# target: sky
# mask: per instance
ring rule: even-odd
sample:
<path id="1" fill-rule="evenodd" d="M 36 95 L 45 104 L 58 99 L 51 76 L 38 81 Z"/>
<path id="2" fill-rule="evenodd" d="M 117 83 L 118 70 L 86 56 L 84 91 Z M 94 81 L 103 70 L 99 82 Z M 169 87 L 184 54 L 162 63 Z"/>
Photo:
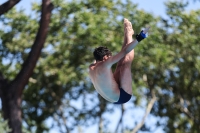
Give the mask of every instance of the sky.
<path id="1" fill-rule="evenodd" d="M 158 16 L 167 17 L 166 13 L 165 12 L 166 9 L 163 3 L 169 0 L 132 0 L 133 3 L 137 3 L 138 5 L 138 9 L 141 9 L 151 13 L 154 15 Z M 141 107 L 134 110 L 131 111 L 133 112 L 125 112 L 125 115 L 124 120 L 130 122 L 130 126 L 134 124 L 134 121 L 132 121 L 132 114 L 138 114 L 136 115 L 138 116 L 134 115 L 135 119 L 137 119 L 141 120 L 141 119 L 143 116 L 145 110 Z M 118 121 L 119 120 L 115 118 L 119 118 L 120 112 L 121 111 L 116 111 L 112 116 L 105 114 L 104 118 L 105 117 L 110 117 L 110 120 L 113 121 L 112 124 L 109 125 L 109 127 L 113 132 L 115 127 Z M 17 6 L 17 8 L 21 8 L 26 9 L 27 12 L 30 12 L 31 9 L 30 2 L 37 1 L 41 2 L 40 1 L 42 0 L 21 0 L 21 1 Z M 198 2 L 194 3 L 193 0 L 190 0 L 191 2 L 187 9 L 189 11 L 193 9 L 200 9 L 200 2 Z M 86 129 L 84 129 L 84 133 L 97 133 L 97 126 L 93 126 Z M 157 119 L 150 115 L 149 115 L 146 120 L 147 125 L 155 124 L 156 120 Z M 153 132 L 155 133 L 165 133 L 161 130 L 163 129 L 158 129 Z M 49 132 L 52 133 L 59 133 L 58 130 L 54 129 L 53 129 Z M 50 125 L 52 121 L 51 119 L 50 119 L 45 122 Z M 127 108 L 130 106 L 132 106 L 128 103 L 126 103 L 125 106 Z M 0 4 L 4 3 L 4 2 L 8 0 L 0 0 Z M 138 132 L 141 133 L 147 133 L 145 132 Z M 77 131 L 73 132 L 76 133 Z M 186 0 L 182 0 L 184 1 Z M 130 117 L 131 115 L 131 119 Z M 119 117 L 116 117 L 117 116 Z"/>
<path id="2" fill-rule="evenodd" d="M 138 5 L 138 9 L 142 9 L 149 12 L 154 14 L 155 15 L 166 16 L 165 11 L 165 9 L 164 2 L 171 1 L 169 0 L 132 0 L 133 3 L 137 3 Z M 28 10 L 32 8 L 31 7 L 30 3 L 34 1 L 36 1 L 40 2 L 42 0 L 21 0 L 21 2 L 16 6 L 19 8 L 24 8 Z M 189 6 L 188 9 L 189 10 L 194 9 L 198 9 L 200 6 L 200 2 L 194 2 L 196 3 L 192 2 L 195 0 L 188 0 L 191 1 Z M 7 1 L 8 0 L 1 0 L 0 3 L 1 4 Z M 183 0 L 181 1 L 185 1 L 187 0 Z"/>
<path id="3" fill-rule="evenodd" d="M 146 11 L 155 14 L 153 15 L 157 15 L 165 17 L 167 16 L 165 12 L 166 12 L 166 9 L 164 3 L 168 1 L 180 1 L 178 0 L 131 0 L 134 2 L 132 3 L 137 3 L 140 10 L 141 9 L 142 9 Z M 200 2 L 194 2 L 194 0 L 189 0 L 187 1 L 191 1 L 188 7 L 187 8 L 188 12 L 189 11 L 193 9 L 200 9 Z M 181 0 L 185 2 L 187 0 Z"/>

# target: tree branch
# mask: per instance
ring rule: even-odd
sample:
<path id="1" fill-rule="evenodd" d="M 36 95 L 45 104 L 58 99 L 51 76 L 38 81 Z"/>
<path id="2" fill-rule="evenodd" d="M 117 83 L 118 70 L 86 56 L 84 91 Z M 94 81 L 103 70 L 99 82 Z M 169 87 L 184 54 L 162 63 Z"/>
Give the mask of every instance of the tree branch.
<path id="1" fill-rule="evenodd" d="M 13 89 L 17 88 L 17 90 L 15 91 L 19 92 L 19 95 L 21 95 L 23 90 L 25 86 L 28 82 L 29 77 L 31 76 L 41 53 L 41 51 L 44 45 L 48 32 L 49 23 L 50 23 L 51 12 L 53 8 L 53 5 L 50 0 L 42 0 L 42 6 L 41 13 L 40 26 L 37 34 L 33 45 L 28 57 L 27 58 L 22 66 L 22 68 L 21 70 L 16 77 L 11 83 L 11 88 Z"/>
<path id="2" fill-rule="evenodd" d="M 119 128 L 121 122 L 122 124 L 122 120 L 124 115 L 124 109 L 125 111 L 124 106 L 122 103 L 121 108 L 121 116 L 117 125 L 116 130 L 115 128 L 115 133 L 117 133 L 117 132 Z"/>
<path id="3" fill-rule="evenodd" d="M 190 118 L 194 121 L 195 118 L 193 116 L 187 108 L 188 107 L 184 107 L 184 100 L 182 96 L 180 95 L 182 94 L 179 94 L 180 106 L 180 110 L 184 113 Z"/>
<path id="4" fill-rule="evenodd" d="M 132 133 L 136 133 L 143 125 L 145 121 L 146 118 L 150 112 L 153 106 L 157 99 L 155 95 L 154 94 L 151 100 L 148 104 L 145 114 L 143 117 L 141 122 L 137 124 L 135 128 L 133 129 Z"/>
<path id="5" fill-rule="evenodd" d="M 2 73 L 0 71 L 0 99 L 2 95 L 2 91 L 4 82 L 4 78 Z"/>
<path id="6" fill-rule="evenodd" d="M 103 114 L 106 108 L 106 101 L 99 95 L 98 94 L 99 102 L 99 107 L 100 109 L 97 115 L 99 116 L 98 130 L 98 133 L 103 133 Z"/>
<path id="7" fill-rule="evenodd" d="M 68 126 L 67 127 L 67 123 L 66 119 L 67 119 L 64 115 L 64 111 L 62 107 L 60 106 L 59 105 L 58 112 L 56 112 L 56 113 L 58 117 L 54 116 L 55 122 L 56 120 L 60 129 L 60 133 L 70 133 L 70 130 Z M 63 126 L 66 130 L 63 131 L 62 128 Z M 62 121 L 64 122 L 61 122 Z"/>
<path id="8" fill-rule="evenodd" d="M 22 0 L 8 0 L 8 1 L 4 3 L 1 5 L 0 6 L 0 16 L 7 12 L 8 11 L 18 3 Z"/>
<path id="9" fill-rule="evenodd" d="M 103 121 L 102 114 L 99 119 L 98 128 L 99 126 L 99 132 L 97 133 L 103 133 Z"/>
<path id="10" fill-rule="evenodd" d="M 184 101 L 183 97 L 179 94 L 180 105 L 179 109 L 180 107 L 180 111 L 190 118 L 196 125 L 199 125 L 199 123 L 198 117 L 196 117 L 190 112 L 188 108 L 184 106 Z M 200 127 L 200 126 L 199 126 L 199 127 Z"/>

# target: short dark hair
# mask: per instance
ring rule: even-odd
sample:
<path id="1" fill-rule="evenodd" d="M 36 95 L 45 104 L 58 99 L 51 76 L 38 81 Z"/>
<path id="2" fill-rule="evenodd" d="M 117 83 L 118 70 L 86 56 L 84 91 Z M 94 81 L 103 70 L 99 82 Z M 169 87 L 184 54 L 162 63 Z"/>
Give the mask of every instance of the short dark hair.
<path id="1" fill-rule="evenodd" d="M 110 50 L 106 47 L 105 46 L 101 46 L 97 48 L 96 47 L 93 53 L 93 55 L 96 61 L 102 61 L 104 56 L 107 55 L 108 56 L 112 56 L 112 54 Z"/>

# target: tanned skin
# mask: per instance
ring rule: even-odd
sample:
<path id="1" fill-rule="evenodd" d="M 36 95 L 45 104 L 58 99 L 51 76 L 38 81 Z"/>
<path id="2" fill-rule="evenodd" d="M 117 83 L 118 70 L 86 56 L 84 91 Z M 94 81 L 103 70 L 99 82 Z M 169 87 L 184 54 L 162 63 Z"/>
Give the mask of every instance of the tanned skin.
<path id="1" fill-rule="evenodd" d="M 92 64 L 89 67 L 89 74 L 92 82 L 95 88 L 100 95 L 107 100 L 111 102 L 117 102 L 120 96 L 120 92 L 119 88 L 121 88 L 129 94 L 132 95 L 132 82 L 131 65 L 134 58 L 134 48 L 138 43 L 137 39 L 133 41 L 132 37 L 134 33 L 131 22 L 127 19 L 124 19 L 124 43 L 123 43 L 121 51 L 117 54 L 113 56 L 104 56 L 102 61 L 96 61 Z M 116 69 L 113 74 L 111 67 L 114 64 L 117 63 L 117 65 Z"/>

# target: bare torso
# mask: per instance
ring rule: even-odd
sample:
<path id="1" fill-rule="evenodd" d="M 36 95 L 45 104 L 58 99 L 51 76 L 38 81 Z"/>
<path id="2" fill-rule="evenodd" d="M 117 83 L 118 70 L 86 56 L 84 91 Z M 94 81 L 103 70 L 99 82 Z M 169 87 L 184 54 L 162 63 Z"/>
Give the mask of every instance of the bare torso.
<path id="1" fill-rule="evenodd" d="M 120 94 L 119 86 L 116 82 L 113 75 L 111 68 L 107 66 L 106 68 L 103 61 L 100 62 L 97 62 L 93 64 L 90 65 L 89 70 L 89 74 L 92 82 L 95 88 L 100 95 L 107 100 L 111 102 L 115 102 L 118 101 Z"/>

